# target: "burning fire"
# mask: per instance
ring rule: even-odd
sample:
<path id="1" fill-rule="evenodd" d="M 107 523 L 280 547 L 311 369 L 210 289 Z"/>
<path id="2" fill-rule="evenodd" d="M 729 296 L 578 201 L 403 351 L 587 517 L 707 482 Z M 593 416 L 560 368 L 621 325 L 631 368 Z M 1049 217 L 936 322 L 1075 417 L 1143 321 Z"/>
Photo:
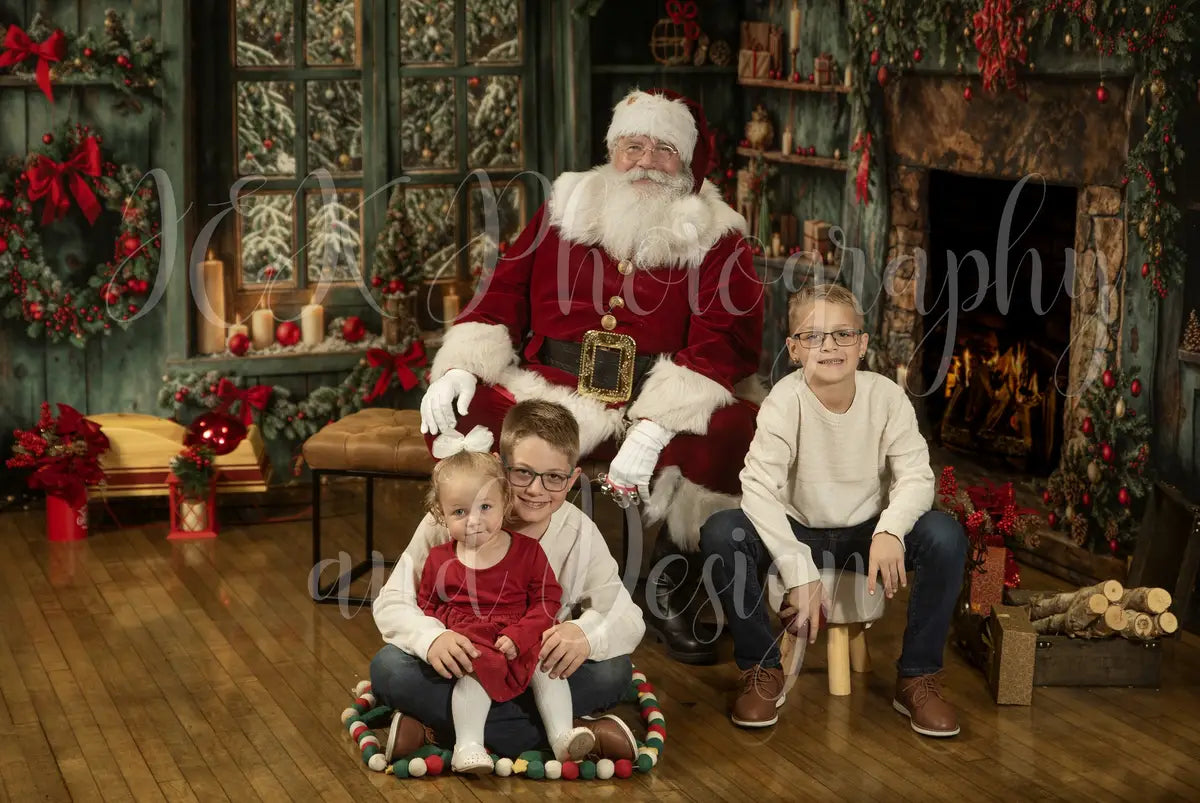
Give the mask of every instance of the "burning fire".
<path id="1" fill-rule="evenodd" d="M 970 387 L 972 375 L 980 369 L 990 371 L 993 391 L 997 394 L 1007 390 L 1007 396 L 1021 405 L 1033 405 L 1041 401 L 1042 395 L 1040 391 L 1037 375 L 1031 371 L 1025 344 L 1021 343 L 1016 346 L 982 359 L 972 354 L 969 348 L 964 347 L 961 355 L 954 355 L 945 381 L 945 397 L 949 399 L 960 383 L 965 389 Z"/>

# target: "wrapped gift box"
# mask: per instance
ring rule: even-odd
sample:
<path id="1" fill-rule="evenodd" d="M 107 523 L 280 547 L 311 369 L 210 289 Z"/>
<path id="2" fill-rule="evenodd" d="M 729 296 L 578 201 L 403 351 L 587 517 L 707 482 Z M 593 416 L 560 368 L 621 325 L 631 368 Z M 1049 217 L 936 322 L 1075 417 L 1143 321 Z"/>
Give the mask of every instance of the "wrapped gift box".
<path id="1" fill-rule="evenodd" d="M 1002 604 L 1003 600 L 1005 565 L 1007 551 L 1005 547 L 989 546 L 986 550 L 983 563 L 970 574 L 970 605 L 973 612 L 985 615 L 993 606 Z"/>
<path id="2" fill-rule="evenodd" d="M 829 86 L 834 84 L 834 67 L 832 54 L 827 53 L 822 53 L 814 58 L 814 83 L 818 86 Z"/>
<path id="3" fill-rule="evenodd" d="M 92 415 L 86 417 L 100 426 L 110 442 L 110 450 L 101 457 L 100 464 L 107 476 L 105 484 L 88 489 L 97 498 L 111 498 L 168 495 L 169 462 L 184 448 L 186 428 L 174 421 L 144 414 L 116 413 Z M 257 425 L 251 425 L 245 438 L 232 453 L 216 457 L 215 466 L 219 473 L 217 487 L 219 493 L 266 491 L 270 478 L 270 465 L 263 440 Z"/>
<path id="4" fill-rule="evenodd" d="M 1015 606 L 995 605 L 988 626 L 990 633 L 990 654 L 988 664 L 988 680 L 996 704 L 1013 705 L 1031 705 L 1037 642 L 1037 636 L 1029 620 L 1027 609 Z"/>
<path id="5" fill-rule="evenodd" d="M 770 47 L 770 37 L 773 26 L 769 22 L 742 21 L 740 32 L 740 50 L 769 51 Z"/>
<path id="6" fill-rule="evenodd" d="M 750 50 L 744 49 L 739 51 L 738 72 L 738 77 L 744 79 L 768 79 L 772 68 L 770 53 L 765 50 Z"/>

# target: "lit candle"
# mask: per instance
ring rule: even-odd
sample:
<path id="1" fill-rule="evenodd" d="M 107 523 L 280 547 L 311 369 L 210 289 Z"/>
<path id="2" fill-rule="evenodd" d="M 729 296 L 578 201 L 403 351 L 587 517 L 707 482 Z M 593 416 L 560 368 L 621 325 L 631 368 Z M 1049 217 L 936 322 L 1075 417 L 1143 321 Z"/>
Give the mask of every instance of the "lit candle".
<path id="1" fill-rule="evenodd" d="M 238 334 L 249 335 L 248 327 L 239 320 L 236 324 L 231 324 L 228 328 L 226 338 L 226 345 L 234 335 Z"/>
<path id="2" fill-rule="evenodd" d="M 223 262 L 214 258 L 210 249 L 206 259 L 200 263 L 200 287 L 211 310 L 207 312 L 201 305 L 198 326 L 198 352 L 206 354 L 219 353 L 225 350 L 225 315 L 224 266 Z"/>
<path id="3" fill-rule="evenodd" d="M 777 258 L 782 256 L 783 250 L 781 235 L 779 232 L 775 232 L 772 237 L 771 248 L 772 252 L 772 256 Z"/>
<path id="4" fill-rule="evenodd" d="M 323 305 L 311 303 L 302 307 L 300 319 L 302 338 L 302 342 L 307 345 L 316 345 L 323 341 L 325 330 Z"/>
<path id="5" fill-rule="evenodd" d="M 801 14 L 797 4 L 797 0 L 793 0 L 792 8 L 789 17 L 789 46 L 791 51 L 795 52 L 799 50 Z"/>
<path id="6" fill-rule="evenodd" d="M 443 296 L 442 303 L 443 306 L 442 310 L 444 326 L 447 330 L 453 325 L 454 321 L 458 314 L 460 306 L 460 302 L 455 288 L 451 286 L 446 291 Z"/>
<path id="7" fill-rule="evenodd" d="M 274 342 L 275 326 L 275 319 L 272 308 L 259 308 L 252 313 L 250 329 L 252 343 L 255 349 L 261 350 L 267 348 Z"/>

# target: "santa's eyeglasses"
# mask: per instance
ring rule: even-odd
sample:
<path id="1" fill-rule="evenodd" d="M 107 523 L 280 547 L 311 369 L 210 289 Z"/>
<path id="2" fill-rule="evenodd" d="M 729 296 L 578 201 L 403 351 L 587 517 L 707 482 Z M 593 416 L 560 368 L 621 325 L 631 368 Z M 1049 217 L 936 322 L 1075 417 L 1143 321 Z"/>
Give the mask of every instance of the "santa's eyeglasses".
<path id="1" fill-rule="evenodd" d="M 635 162 L 640 161 L 649 151 L 654 162 L 667 162 L 680 156 L 678 149 L 668 143 L 662 142 L 656 142 L 652 146 L 639 142 L 630 142 L 618 147 L 618 151 L 624 155 L 628 160 Z"/>

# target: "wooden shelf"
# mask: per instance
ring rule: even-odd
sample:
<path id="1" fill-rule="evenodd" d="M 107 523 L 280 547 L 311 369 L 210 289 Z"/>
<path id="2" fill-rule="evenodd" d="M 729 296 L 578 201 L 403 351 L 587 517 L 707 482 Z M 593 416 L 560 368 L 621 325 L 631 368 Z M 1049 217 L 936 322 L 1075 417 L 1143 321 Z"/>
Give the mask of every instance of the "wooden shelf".
<path id="1" fill-rule="evenodd" d="M 825 169 L 844 171 L 848 169 L 848 163 L 844 160 L 837 160 L 830 157 L 812 156 L 803 156 L 788 154 L 784 154 L 780 151 L 762 151 L 752 148 L 738 146 L 737 151 L 738 155 L 749 157 L 760 157 L 768 162 L 806 166 Z"/>
<path id="2" fill-rule="evenodd" d="M 813 260 L 804 254 L 795 254 L 791 256 L 779 257 L 771 257 L 757 256 L 753 257 L 753 264 L 760 270 L 760 274 L 773 279 L 782 276 L 788 268 L 788 263 L 792 260 L 791 269 L 792 274 L 809 275 L 818 275 L 827 272 L 836 272 L 836 266 Z"/>
<path id="3" fill-rule="evenodd" d="M 707 65 L 697 66 L 684 64 L 678 65 L 644 64 L 598 64 L 592 66 L 592 74 L 597 75 L 626 75 L 671 74 L 682 75 L 693 74 L 720 75 L 736 75 L 736 67 L 732 65 L 726 66 Z"/>
<path id="4" fill-rule="evenodd" d="M 738 83 L 744 86 L 751 87 L 832 94 L 848 94 L 853 87 L 843 84 L 821 85 L 805 82 L 793 82 L 785 80 L 739 78 Z"/>
<path id="5" fill-rule="evenodd" d="M 1180 348 L 1178 351 L 1178 359 L 1182 362 L 1190 363 L 1196 365 L 1200 365 L 1200 352 L 1191 351 Z"/>

